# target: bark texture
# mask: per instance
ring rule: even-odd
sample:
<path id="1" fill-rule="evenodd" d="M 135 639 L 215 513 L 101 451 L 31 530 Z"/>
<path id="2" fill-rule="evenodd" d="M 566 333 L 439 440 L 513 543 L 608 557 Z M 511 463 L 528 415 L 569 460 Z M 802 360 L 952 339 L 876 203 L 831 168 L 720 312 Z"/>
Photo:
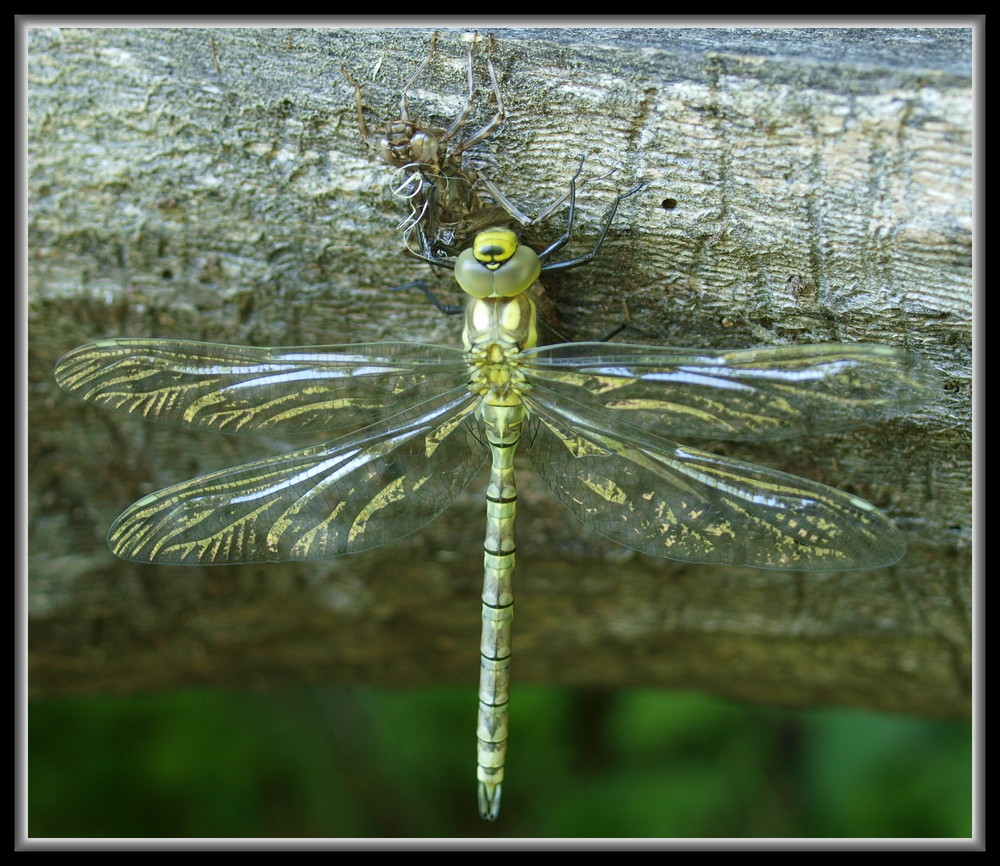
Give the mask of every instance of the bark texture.
<path id="1" fill-rule="evenodd" d="M 644 180 L 648 186 L 623 204 L 598 261 L 546 283 L 564 334 L 597 339 L 628 312 L 647 343 L 711 349 L 845 340 L 901 345 L 931 360 L 943 374 L 939 399 L 920 413 L 882 425 L 803 440 L 719 449 L 855 492 L 887 511 L 909 535 L 909 553 L 896 567 L 869 572 L 807 575 L 693 566 L 632 554 L 579 525 L 525 467 L 521 477 L 514 681 L 607 686 L 648 685 L 699 690 L 788 706 L 831 703 L 923 714 L 960 715 L 969 711 L 971 670 L 971 513 L 972 155 L 971 30 L 591 30 L 496 30 L 495 61 L 510 117 L 475 153 L 507 196 L 533 212 L 561 194 L 581 155 L 587 154 L 575 252 L 585 252 L 614 192 Z M 128 503 L 161 486 L 302 443 L 236 439 L 156 428 L 77 403 L 57 390 L 51 372 L 60 354 L 78 344 L 108 336 L 155 336 L 262 345 L 310 345 L 394 339 L 452 343 L 461 327 L 414 294 L 383 291 L 418 277 L 438 279 L 442 297 L 456 299 L 448 277 L 402 255 L 397 224 L 406 211 L 385 187 L 390 173 L 362 143 L 344 63 L 361 82 L 371 130 L 398 116 L 399 89 L 427 53 L 427 30 L 36 29 L 28 32 L 28 588 L 31 688 L 36 695 L 68 695 L 213 684 L 474 682 L 477 662 L 484 478 L 424 532 L 378 551 L 324 563 L 191 569 L 142 566 L 114 560 L 103 542 L 108 525 Z M 466 34 L 447 30 L 409 97 L 412 115 L 445 127 L 464 103 Z M 492 114 L 481 47 L 476 53 L 477 95 L 470 130 Z M 562 231 L 557 217 L 528 233 L 542 242 Z"/>

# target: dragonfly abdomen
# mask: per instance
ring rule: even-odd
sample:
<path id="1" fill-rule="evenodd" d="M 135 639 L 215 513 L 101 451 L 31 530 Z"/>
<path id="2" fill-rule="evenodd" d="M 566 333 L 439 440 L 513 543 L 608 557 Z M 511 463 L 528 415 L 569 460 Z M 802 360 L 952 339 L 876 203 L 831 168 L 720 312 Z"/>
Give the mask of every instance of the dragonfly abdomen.
<path id="1" fill-rule="evenodd" d="M 515 534 L 516 490 L 513 465 L 514 453 L 521 434 L 525 413 L 523 404 L 507 405 L 492 402 L 487 398 L 480 411 L 491 453 L 491 468 L 487 496 L 487 524 L 484 548 L 484 578 L 482 598 L 482 621 L 479 706 L 477 725 L 477 769 L 479 810 L 483 819 L 494 820 L 498 817 L 508 731 L 509 675 L 513 610 L 513 580 L 515 564 Z"/>

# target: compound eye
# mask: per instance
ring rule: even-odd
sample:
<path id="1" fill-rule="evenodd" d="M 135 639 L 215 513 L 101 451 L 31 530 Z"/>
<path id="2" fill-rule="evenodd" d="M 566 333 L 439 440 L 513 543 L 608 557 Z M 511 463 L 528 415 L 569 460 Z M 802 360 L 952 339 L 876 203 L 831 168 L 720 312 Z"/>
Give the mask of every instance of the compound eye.
<path id="1" fill-rule="evenodd" d="M 486 268 L 483 263 L 476 260 L 474 248 L 467 248 L 456 259 L 454 270 L 455 277 L 462 289 L 468 294 L 477 298 L 485 298 L 493 294 L 493 273 Z"/>
<path id="2" fill-rule="evenodd" d="M 528 247 L 518 246 L 514 252 L 504 264 L 494 272 L 494 292 L 501 297 L 514 297 L 526 291 L 537 279 L 540 273 L 541 264 L 536 253 Z"/>
<path id="3" fill-rule="evenodd" d="M 436 136 L 423 132 L 416 132 L 410 137 L 409 146 L 411 156 L 414 161 L 419 163 L 431 165 L 435 164 L 437 159 L 439 148 L 439 141 Z"/>

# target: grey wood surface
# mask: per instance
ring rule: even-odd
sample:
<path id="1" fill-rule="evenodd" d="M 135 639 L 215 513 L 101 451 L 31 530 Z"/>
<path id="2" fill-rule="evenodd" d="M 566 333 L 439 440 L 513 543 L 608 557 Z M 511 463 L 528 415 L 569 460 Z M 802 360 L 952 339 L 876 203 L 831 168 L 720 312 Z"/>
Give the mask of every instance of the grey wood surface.
<path id="1" fill-rule="evenodd" d="M 543 30 L 497 30 L 495 60 L 510 118 L 476 153 L 509 197 L 533 211 L 560 194 L 583 153 L 589 182 L 581 193 L 578 251 L 585 250 L 614 192 L 644 180 L 646 189 L 624 202 L 599 261 L 546 282 L 563 331 L 575 339 L 597 338 L 628 311 L 647 343 L 712 349 L 841 340 L 905 345 L 942 371 L 940 398 L 911 417 L 835 435 L 720 450 L 856 492 L 890 513 L 909 537 L 909 553 L 897 567 L 870 572 L 805 575 L 693 566 L 632 554 L 579 525 L 526 468 L 521 477 L 514 682 L 687 688 L 784 705 L 834 703 L 914 713 L 960 715 L 969 709 L 971 672 L 971 505 L 972 147 L 971 36 L 969 30 Z M 103 543 L 108 524 L 131 501 L 166 484 L 301 444 L 194 434 L 109 415 L 60 394 L 50 374 L 61 352 L 94 338 L 143 335 L 262 345 L 304 345 L 394 339 L 454 343 L 459 326 L 414 294 L 382 291 L 417 277 L 434 279 L 443 297 L 458 300 L 447 276 L 402 255 L 396 224 L 405 212 L 385 188 L 389 173 L 360 141 L 345 63 L 362 83 L 371 128 L 397 116 L 400 86 L 426 54 L 430 30 L 39 29 L 28 32 L 28 538 L 31 686 L 36 695 L 116 693 L 203 683 L 271 685 L 291 682 L 474 683 L 477 666 L 483 479 L 424 532 L 378 551 L 324 563 L 182 569 L 115 561 Z M 466 33 L 444 31 L 435 58 L 413 89 L 410 109 L 419 119 L 445 124 L 463 104 Z M 543 242 L 560 231 L 558 218 L 531 230 L 527 240 Z M 472 125 L 489 117 L 491 103 L 481 89 Z"/>

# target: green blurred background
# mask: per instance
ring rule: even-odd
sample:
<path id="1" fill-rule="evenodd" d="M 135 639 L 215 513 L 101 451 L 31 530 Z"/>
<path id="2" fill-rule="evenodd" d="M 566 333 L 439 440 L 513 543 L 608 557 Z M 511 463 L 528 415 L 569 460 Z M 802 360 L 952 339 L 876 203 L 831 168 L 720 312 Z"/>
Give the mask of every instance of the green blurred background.
<path id="1" fill-rule="evenodd" d="M 279 694 L 205 690 L 150 696 L 39 701 L 29 705 L 28 828 L 31 837 L 909 837 L 966 837 L 972 833 L 972 754 L 970 722 L 919 719 L 834 709 L 793 712 L 741 705 L 706 696 L 643 690 L 600 692 L 515 686 L 511 708 L 511 738 L 500 820 L 493 825 L 478 818 L 475 801 L 475 688 L 425 688 L 404 692 L 354 688 L 290 690 Z"/>

